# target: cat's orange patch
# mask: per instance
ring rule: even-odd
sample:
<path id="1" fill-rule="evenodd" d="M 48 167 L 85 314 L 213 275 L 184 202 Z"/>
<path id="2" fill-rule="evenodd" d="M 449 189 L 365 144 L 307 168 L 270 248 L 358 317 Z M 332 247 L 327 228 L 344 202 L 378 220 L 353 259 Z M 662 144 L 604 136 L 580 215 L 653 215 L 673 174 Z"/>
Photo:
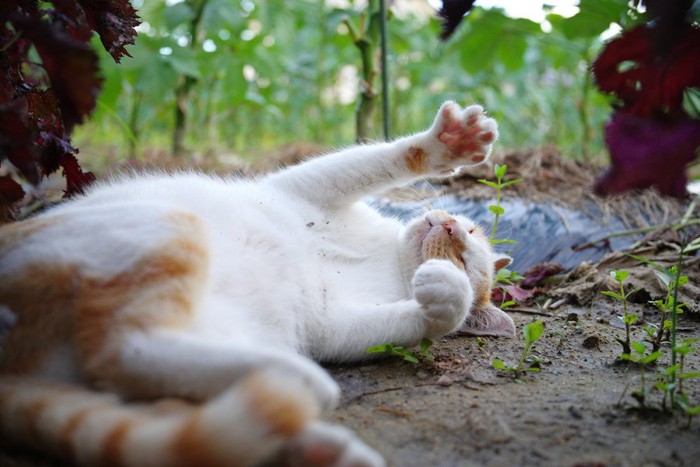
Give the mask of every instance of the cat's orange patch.
<path id="1" fill-rule="evenodd" d="M 428 241 L 426 241 L 423 247 L 423 255 L 425 259 L 445 259 L 449 260 L 457 266 L 458 268 L 463 270 L 465 266 L 462 258 L 462 254 L 465 249 L 465 245 L 461 239 L 452 236 L 446 235 L 435 235 Z"/>
<path id="2" fill-rule="evenodd" d="M 84 421 L 92 412 L 102 410 L 104 406 L 91 406 L 80 409 L 71 415 L 66 423 L 62 427 L 58 433 L 57 438 L 59 449 L 66 457 L 73 458 L 75 454 L 75 450 L 73 436 L 76 431 Z"/>
<path id="3" fill-rule="evenodd" d="M 70 315 L 74 305 L 73 301 L 75 294 L 74 284 L 78 276 L 77 268 L 69 265 L 31 264 L 12 274 L 0 277 L 0 302 L 17 315 L 17 321 L 11 329 L 4 342 L 4 352 L 0 353 L 0 372 L 14 374 L 25 374 L 33 372 L 48 354 L 58 345 L 69 340 L 72 330 L 70 324 L 72 320 Z"/>
<path id="4" fill-rule="evenodd" d="M 217 467 L 223 465 L 234 467 L 238 465 L 246 465 L 243 463 L 236 463 L 236 459 L 222 459 L 213 452 L 209 439 L 202 429 L 203 422 L 201 409 L 196 409 L 174 437 L 171 445 L 174 456 L 178 461 L 178 465 L 188 466 Z"/>
<path id="5" fill-rule="evenodd" d="M 428 166 L 428 154 L 423 148 L 411 146 L 408 151 L 405 157 L 405 161 L 409 170 L 414 173 L 422 174 L 427 172 Z"/>
<path id="6" fill-rule="evenodd" d="M 76 307 L 81 316 L 78 329 L 78 342 L 82 352 L 86 355 L 100 352 L 111 330 L 124 331 L 138 329 L 144 330 L 154 327 L 165 327 L 176 328 L 183 327 L 191 321 L 193 303 L 197 298 L 197 282 L 203 282 L 202 257 L 206 259 L 206 253 L 188 241 L 179 240 L 163 246 L 162 250 L 141 259 L 129 270 L 107 279 L 84 278 L 84 286 Z M 192 254 L 192 250 L 197 250 L 197 254 Z"/>
<path id="7" fill-rule="evenodd" d="M 132 426 L 136 425 L 140 420 L 132 418 L 127 418 L 115 424 L 103 440 L 102 442 L 100 456 L 100 465 L 105 466 L 120 466 L 124 465 L 123 452 L 124 441 Z"/>
<path id="8" fill-rule="evenodd" d="M 307 394 L 301 394 L 297 391 L 284 391 L 267 381 L 267 376 L 263 373 L 256 373 L 247 378 L 242 387 L 248 394 L 251 399 L 251 407 L 253 412 L 261 418 L 272 433 L 285 436 L 290 436 L 298 432 L 310 421 L 319 418 L 320 412 L 317 403 Z"/>

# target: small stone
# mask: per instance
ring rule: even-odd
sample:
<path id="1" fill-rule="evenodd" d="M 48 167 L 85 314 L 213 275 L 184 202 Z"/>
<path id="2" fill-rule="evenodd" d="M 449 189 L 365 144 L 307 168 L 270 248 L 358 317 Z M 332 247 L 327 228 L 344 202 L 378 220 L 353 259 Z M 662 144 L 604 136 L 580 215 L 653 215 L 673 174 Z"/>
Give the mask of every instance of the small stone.
<path id="1" fill-rule="evenodd" d="M 601 340 L 599 336 L 595 334 L 588 336 L 583 340 L 582 344 L 584 348 L 591 349 L 599 349 Z"/>
<path id="2" fill-rule="evenodd" d="M 566 321 L 569 322 L 578 323 L 579 319 L 579 316 L 575 313 L 569 313 L 566 317 Z"/>

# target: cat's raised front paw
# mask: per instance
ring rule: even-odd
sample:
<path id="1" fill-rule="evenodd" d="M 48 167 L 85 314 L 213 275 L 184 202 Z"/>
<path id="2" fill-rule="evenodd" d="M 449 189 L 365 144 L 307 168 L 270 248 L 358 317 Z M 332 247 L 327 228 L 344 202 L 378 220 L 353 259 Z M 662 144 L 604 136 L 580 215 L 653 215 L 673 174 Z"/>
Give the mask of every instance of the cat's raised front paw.
<path id="1" fill-rule="evenodd" d="M 413 291 L 415 299 L 420 303 L 425 314 L 427 325 L 426 337 L 431 338 L 439 337 L 454 331 L 461 326 L 464 321 L 473 300 L 473 290 L 465 273 L 461 271 L 453 264 L 446 260 L 433 259 L 422 264 L 415 273 L 413 280 Z"/>
<path id="2" fill-rule="evenodd" d="M 477 164 L 484 161 L 489 155 L 493 144 L 498 136 L 497 123 L 491 118 L 486 117 L 483 107 L 474 105 L 462 108 L 454 102 L 448 101 L 441 106 L 432 127 L 427 134 L 430 140 L 424 148 L 418 146 L 410 148 L 407 161 L 410 169 L 412 163 L 422 155 L 422 163 L 429 172 L 445 174 L 453 172 L 458 167 Z"/>

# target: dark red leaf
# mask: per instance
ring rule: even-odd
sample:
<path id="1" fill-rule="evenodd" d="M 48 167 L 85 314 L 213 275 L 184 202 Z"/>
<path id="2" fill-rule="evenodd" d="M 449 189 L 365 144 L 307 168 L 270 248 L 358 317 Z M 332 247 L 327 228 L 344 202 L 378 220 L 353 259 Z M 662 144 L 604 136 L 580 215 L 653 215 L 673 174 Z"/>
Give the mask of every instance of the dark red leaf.
<path id="1" fill-rule="evenodd" d="M 95 176 L 90 172 L 83 172 L 76 158 L 72 155 L 67 155 L 61 159 L 60 164 L 63 169 L 63 173 L 66 180 L 66 195 L 70 196 L 84 193 L 84 189 L 89 185 L 95 181 Z"/>
<path id="2" fill-rule="evenodd" d="M 20 185 L 8 175 L 0 176 L 0 200 L 1 198 L 0 204 L 13 204 L 21 200 L 24 196 L 24 191 Z"/>
<path id="3" fill-rule="evenodd" d="M 558 263 L 550 262 L 537 264 L 529 268 L 522 274 L 524 278 L 517 284 L 521 287 L 526 288 L 532 288 L 538 286 L 546 278 L 560 273 L 565 270 L 564 266 Z"/>
<path id="4" fill-rule="evenodd" d="M 81 6 L 74 0 L 52 0 L 51 2 L 55 8 L 50 12 L 51 19 L 53 23 L 61 24 L 72 38 L 82 42 L 89 42 L 93 34 L 93 31 L 88 23 L 84 12 Z"/>
<path id="5" fill-rule="evenodd" d="M 53 91 L 59 100 L 65 131 L 70 132 L 75 124 L 82 122 L 83 118 L 94 109 L 102 81 L 98 74 L 98 58 L 88 45 L 73 39 L 53 29 L 48 22 L 17 16 L 12 20 L 22 31 L 22 35 L 33 42 L 42 60 L 43 65 L 48 75 Z"/>
<path id="6" fill-rule="evenodd" d="M 605 129 L 605 140 L 610 152 L 612 164 L 607 173 L 596 182 L 595 191 L 600 194 L 621 193 L 628 190 L 656 187 L 661 193 L 677 197 L 685 197 L 687 180 L 685 169 L 688 164 L 697 157 L 696 150 L 700 145 L 700 121 L 687 118 L 674 123 L 655 121 L 616 111 Z"/>
<path id="7" fill-rule="evenodd" d="M 5 175 L 0 177 L 0 223 L 11 220 L 15 217 L 15 213 L 13 207 L 16 203 L 23 199 L 24 195 L 24 191 L 20 185 L 9 176 Z"/>
<path id="8" fill-rule="evenodd" d="M 6 157 L 24 177 L 32 183 L 38 183 L 40 177 L 36 154 L 31 131 L 23 117 L 25 114 L 18 104 L 11 107 L 0 108 L 0 161 Z"/>
<path id="9" fill-rule="evenodd" d="M 494 303 L 501 303 L 507 301 L 513 301 L 517 303 L 521 303 L 532 297 L 536 291 L 534 290 L 525 290 L 516 285 L 509 285 L 502 287 L 496 287 L 492 289 L 491 300 Z"/>
<path id="10" fill-rule="evenodd" d="M 59 137 L 55 134 L 50 132 L 41 132 L 40 137 L 42 144 L 40 150 L 40 155 L 39 159 L 44 175 L 48 175 L 56 171 L 62 164 L 63 159 L 68 156 L 71 156 L 78 152 L 70 143 L 67 139 Z"/>
<path id="11" fill-rule="evenodd" d="M 98 33 L 105 48 L 118 64 L 122 56 L 130 56 L 124 46 L 134 44 L 136 33 L 134 28 L 141 23 L 136 11 L 128 0 L 78 0 L 84 11 L 89 25 Z"/>
<path id="12" fill-rule="evenodd" d="M 631 114 L 643 117 L 652 117 L 664 114 L 675 116 L 682 114 L 683 93 L 687 87 L 700 87 L 700 29 L 689 24 L 682 23 L 676 25 L 676 41 L 671 47 L 660 51 L 655 45 L 652 39 L 655 26 L 641 25 L 625 32 L 619 37 L 609 42 L 594 63 L 592 69 L 596 83 L 602 91 L 613 94 L 622 101 L 622 109 Z"/>

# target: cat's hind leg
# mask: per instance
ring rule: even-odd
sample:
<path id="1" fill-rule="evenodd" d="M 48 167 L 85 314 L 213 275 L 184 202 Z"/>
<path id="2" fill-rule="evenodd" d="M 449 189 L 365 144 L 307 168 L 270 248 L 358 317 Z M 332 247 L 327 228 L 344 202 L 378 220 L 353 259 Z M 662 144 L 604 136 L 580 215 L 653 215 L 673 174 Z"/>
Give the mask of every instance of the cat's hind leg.
<path id="1" fill-rule="evenodd" d="M 338 467 L 344 466 L 379 467 L 383 465 L 381 457 L 347 430 L 318 421 L 321 408 L 301 380 L 270 370 L 259 370 L 251 373 L 220 395 L 201 405 L 170 402 L 152 405 L 124 403 L 112 395 L 25 377 L 0 377 L 0 435 L 5 443 L 39 449 L 79 465 L 117 465 L 125 467 L 185 467 L 200 466 L 249 467 L 267 465 Z"/>

